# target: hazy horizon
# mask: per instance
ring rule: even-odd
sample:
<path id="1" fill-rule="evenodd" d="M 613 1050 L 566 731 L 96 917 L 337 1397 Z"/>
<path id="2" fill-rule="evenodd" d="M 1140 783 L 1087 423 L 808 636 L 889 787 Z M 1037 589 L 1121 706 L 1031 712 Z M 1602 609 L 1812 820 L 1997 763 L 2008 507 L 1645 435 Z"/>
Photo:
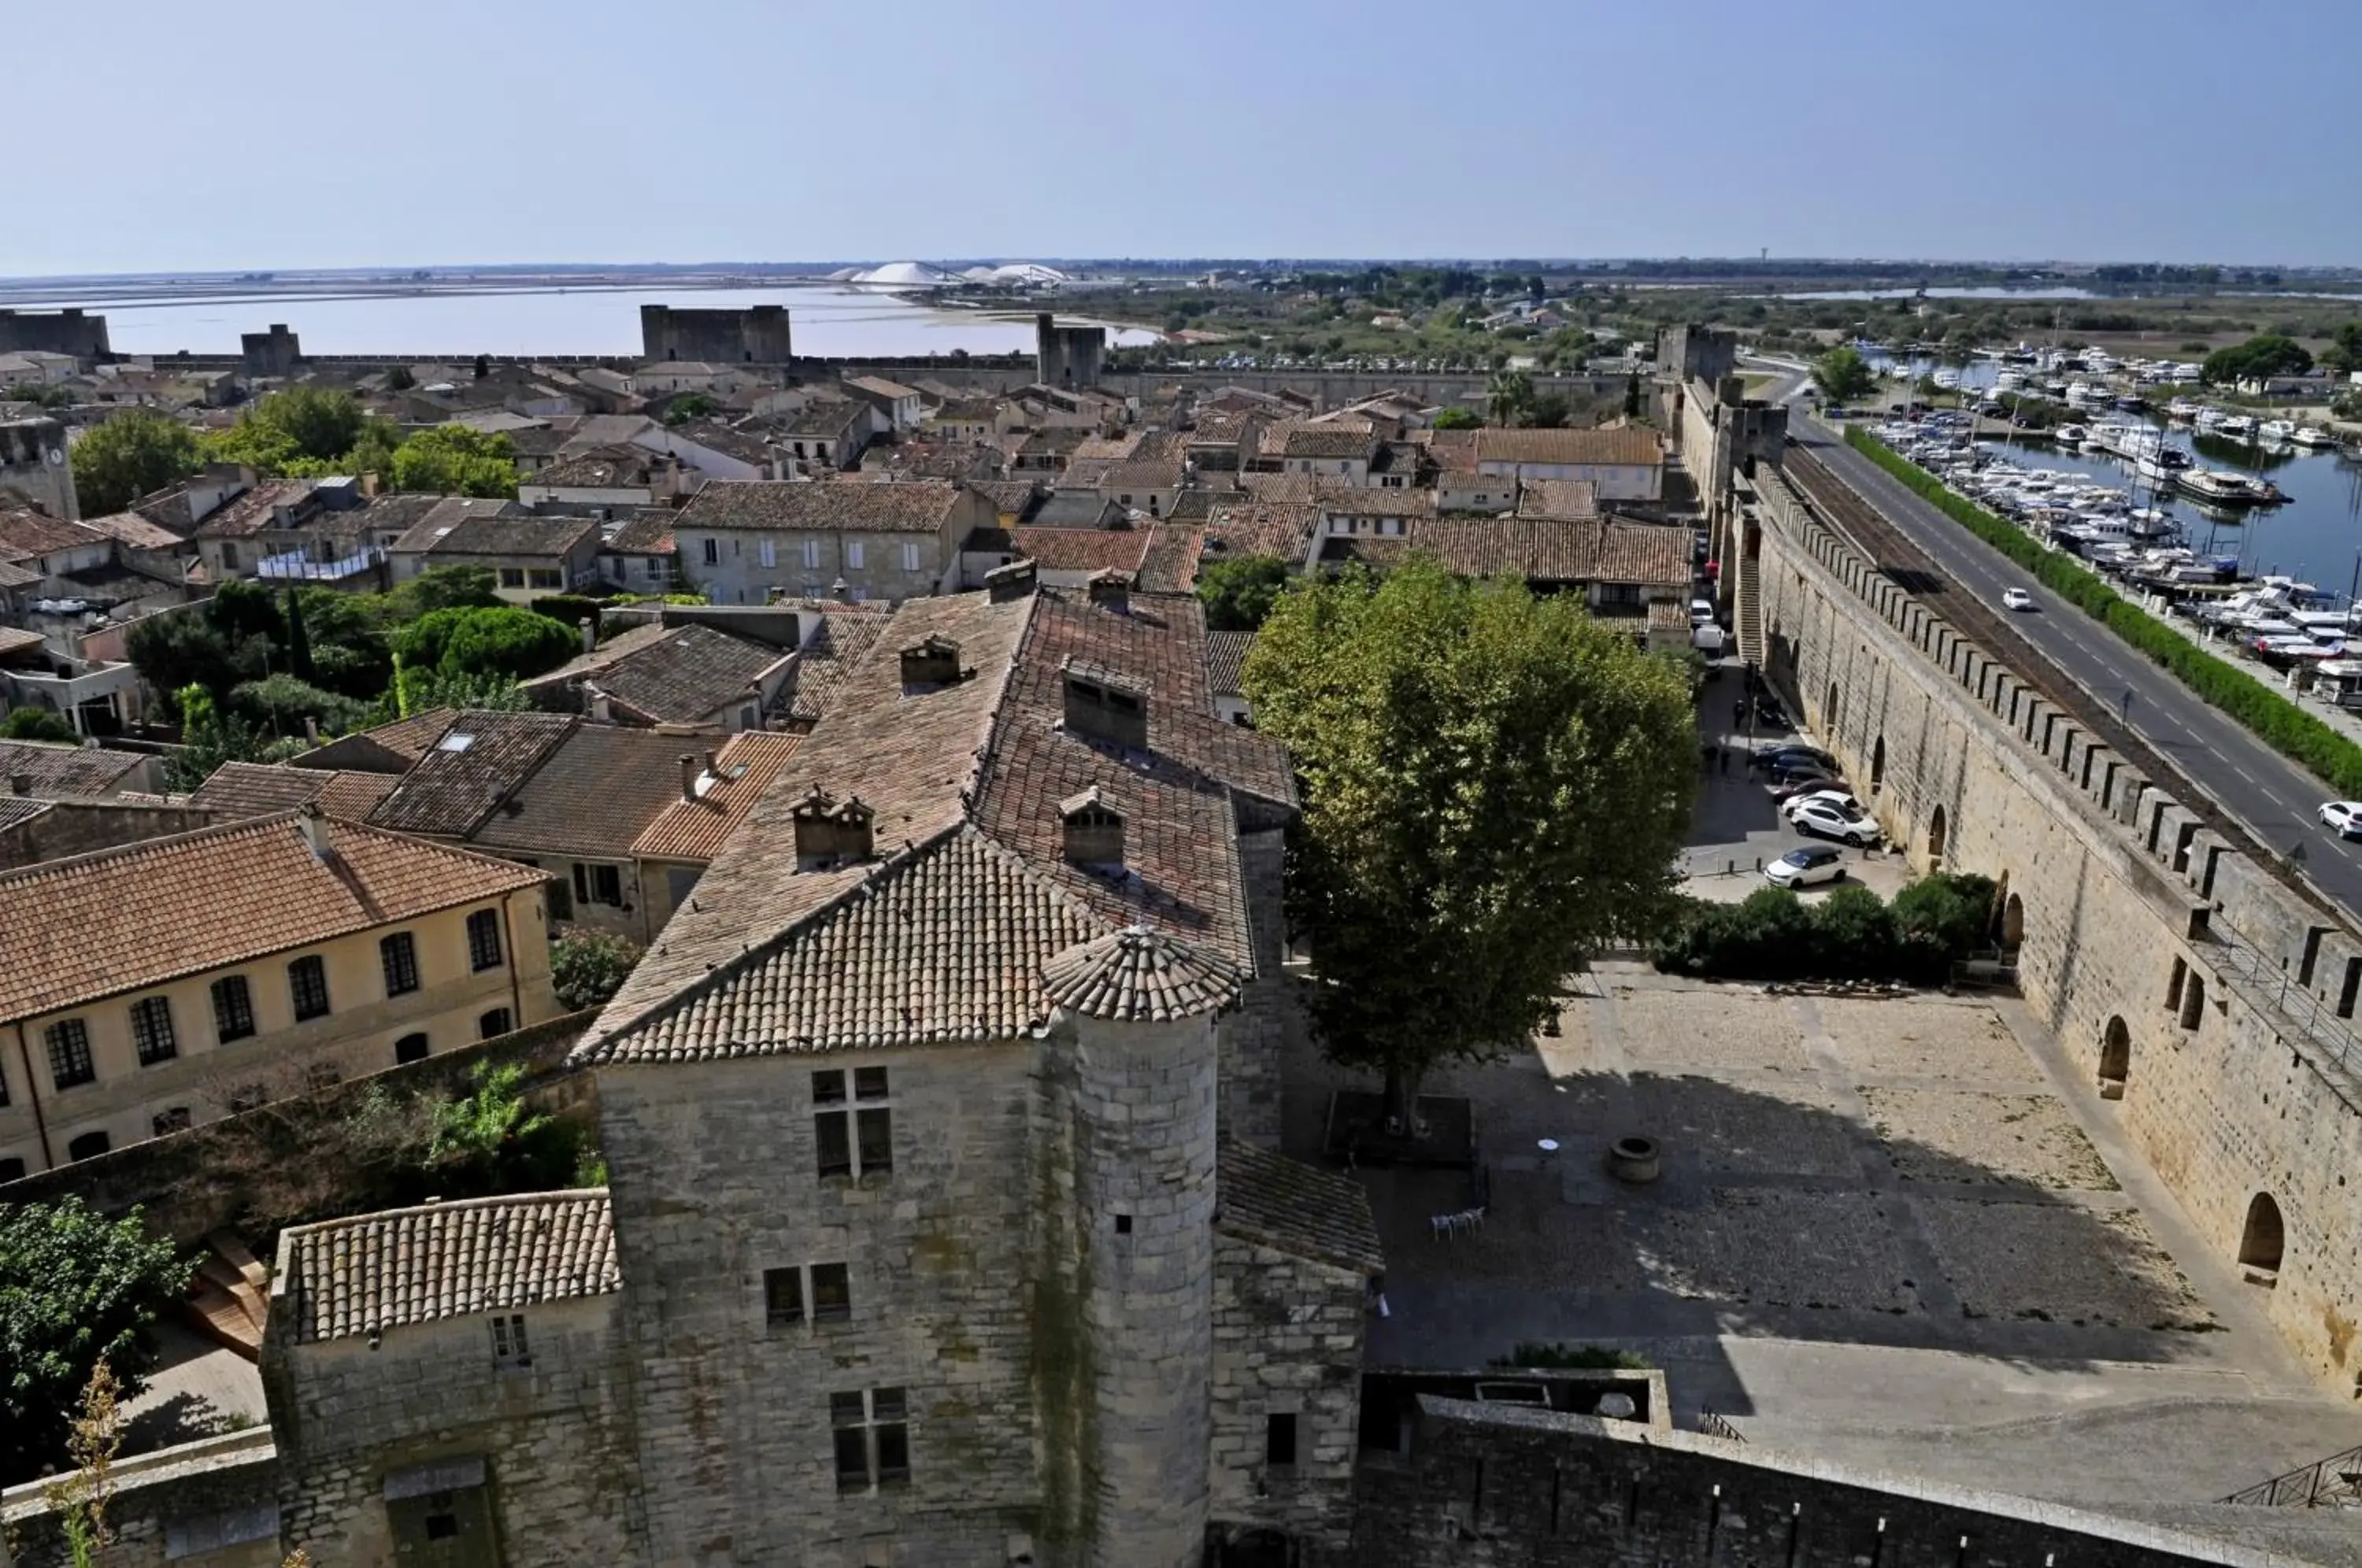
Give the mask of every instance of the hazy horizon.
<path id="1" fill-rule="evenodd" d="M 1972 12 L 1834 0 L 1805 12 L 1711 0 L 1683 9 L 1495 0 L 1449 7 L 1376 0 L 1350 10 L 1202 0 L 1185 15 L 1046 0 L 1013 14 L 920 0 L 891 12 L 720 0 L 656 11 L 613 0 L 479 5 L 422 0 L 399 13 L 256 0 L 202 7 L 124 0 L 43 13 L 31 54 L 53 64 L 11 77 L 14 123 L 61 129 L 20 150 L 19 217 L 0 233 L 0 278 L 507 266 L 804 265 L 790 259 L 1746 259 L 2062 265 L 2143 262 L 2303 268 L 2362 264 L 2362 221 L 2342 156 L 2362 11 L 2347 0 L 2269 0 L 2235 10 L 2191 0 L 1997 0 Z M 560 260 L 650 253 L 730 262 Z"/>

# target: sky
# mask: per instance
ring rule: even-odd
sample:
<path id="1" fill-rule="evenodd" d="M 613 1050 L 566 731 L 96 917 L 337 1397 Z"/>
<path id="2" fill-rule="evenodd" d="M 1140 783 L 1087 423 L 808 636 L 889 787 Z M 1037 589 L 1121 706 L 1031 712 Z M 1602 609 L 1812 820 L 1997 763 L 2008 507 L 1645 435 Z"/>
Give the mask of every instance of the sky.
<path id="1" fill-rule="evenodd" d="M 938 0 L 813 5 L 799 0 L 0 0 L 9 47 L 10 196 L 0 206 L 0 276 L 507 262 L 1174 257 L 1472 258 L 1743 255 L 2362 264 L 2362 164 L 2352 133 L 2362 0 Z"/>

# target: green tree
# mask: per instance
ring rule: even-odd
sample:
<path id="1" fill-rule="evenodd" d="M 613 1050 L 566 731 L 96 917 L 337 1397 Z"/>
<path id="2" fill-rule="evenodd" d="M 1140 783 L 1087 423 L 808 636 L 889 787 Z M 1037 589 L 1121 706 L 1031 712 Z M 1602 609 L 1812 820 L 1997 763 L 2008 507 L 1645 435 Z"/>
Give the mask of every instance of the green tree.
<path id="1" fill-rule="evenodd" d="M 1867 398 L 1876 386 L 1876 374 L 1859 351 L 1848 345 L 1831 348 L 1813 363 L 1812 377 L 1826 399 L 1833 405 L 1842 405 Z"/>
<path id="2" fill-rule="evenodd" d="M 496 591 L 496 578 L 491 569 L 469 566 L 432 568 L 392 591 L 387 596 L 387 618 L 395 623 L 408 622 L 437 610 L 496 606 L 502 603 Z"/>
<path id="3" fill-rule="evenodd" d="M 2263 334 L 2209 354 L 2202 363 L 2201 379 L 2208 384 L 2230 384 L 2248 380 L 2267 380 L 2272 377 L 2304 374 L 2312 368 L 2312 355 L 2290 337 L 2281 334 Z"/>
<path id="4" fill-rule="evenodd" d="M 1289 592 L 1266 622 L 1246 663 L 1245 684 L 1261 728 L 1289 747 L 1298 765 L 1305 807 L 1288 853 L 1290 923 L 1308 937 L 1319 979 L 1311 1008 L 1325 1050 L 1338 1062 L 1384 1071 L 1390 1121 L 1415 1122 L 1418 1082 L 1436 1060 L 1485 1057 L 1525 1039 L 1552 1012 L 1555 989 L 1577 959 L 1613 937 L 1656 930 L 1676 909 L 1672 867 L 1686 829 L 1695 771 L 1695 729 L 1682 667 L 1636 648 L 1628 634 L 1593 622 L 1576 599 L 1535 597 L 1515 580 L 1471 583 L 1418 558 L 1376 582 L 1360 573 Z"/>
<path id="5" fill-rule="evenodd" d="M 216 460 L 241 463 L 270 474 L 299 473 L 299 477 L 319 477 L 339 467 L 371 424 L 359 403 L 348 392 L 301 386 L 270 393 L 247 409 L 233 426 L 206 439 L 209 454 Z"/>
<path id="6" fill-rule="evenodd" d="M 1484 422 L 1481 416 L 1472 410 L 1457 405 L 1444 407 L 1430 420 L 1431 428 L 1438 430 L 1462 430 L 1479 427 Z"/>
<path id="7" fill-rule="evenodd" d="M 1624 414 L 1628 418 L 1639 418 L 1642 409 L 1642 396 L 1640 381 L 1638 371 L 1628 373 L 1624 400 Z"/>
<path id="8" fill-rule="evenodd" d="M 1284 590 L 1289 575 L 1288 563 L 1276 558 L 1246 557 L 1218 561 L 1201 569 L 1197 593 L 1205 606 L 1206 623 L 1209 630 L 1253 630 L 1261 626 Z"/>
<path id="9" fill-rule="evenodd" d="M 150 1239 L 138 1209 L 111 1220 L 71 1196 L 50 1203 L 0 1205 L 0 1483 L 23 1482 L 64 1457 L 63 1445 L 96 1366 L 105 1361 L 125 1397 L 138 1393 L 154 1356 L 148 1327 L 180 1297 L 191 1272 L 170 1241 Z"/>
<path id="10" fill-rule="evenodd" d="M 2341 324 L 2334 332 L 2332 344 L 2319 356 L 2320 365 L 2335 372 L 2349 373 L 2362 370 L 2362 319 Z"/>
<path id="11" fill-rule="evenodd" d="M 97 516 L 121 512 L 136 499 L 175 483 L 199 469 L 204 460 L 197 436 L 179 422 L 143 408 L 118 413 L 85 434 L 70 447 L 79 507 L 85 515 Z"/>
<path id="12" fill-rule="evenodd" d="M 0 717 L 0 739 L 73 743 L 79 738 L 70 723 L 58 713 L 44 708 L 17 707 Z"/>
<path id="13" fill-rule="evenodd" d="M 1572 416 L 1572 406 L 1567 397 L 1556 392 L 1540 392 L 1530 400 L 1523 421 L 1528 426 L 1538 428 L 1562 428 L 1568 424 Z"/>
<path id="14" fill-rule="evenodd" d="M 1522 370 L 1501 370 L 1493 375 L 1487 387 L 1487 413 L 1491 423 L 1497 426 L 1507 427 L 1517 423 L 1532 402 L 1534 392 L 1531 375 Z"/>
<path id="15" fill-rule="evenodd" d="M 316 686 L 283 671 L 260 679 L 243 682 L 232 689 L 227 701 L 238 717 L 275 736 L 304 734 L 304 720 L 313 720 L 324 732 L 336 733 L 356 725 L 366 710 L 359 701 Z"/>
<path id="16" fill-rule="evenodd" d="M 295 589 L 292 587 L 287 591 L 283 620 L 286 627 L 289 669 L 296 677 L 306 681 L 313 679 L 315 674 L 314 658 L 303 614 L 303 607 Z"/>
<path id="17" fill-rule="evenodd" d="M 416 433 L 392 454 L 392 477 L 395 490 L 491 498 L 513 498 L 517 478 L 511 444 L 505 433 L 484 433 L 462 425 L 441 425 Z"/>
<path id="18" fill-rule="evenodd" d="M 469 676 L 502 675 L 521 680 L 547 671 L 570 659 L 579 648 L 578 633 L 556 621 L 513 605 L 432 611 L 401 630 L 395 646 L 406 666 Z"/>
<path id="19" fill-rule="evenodd" d="M 710 395 L 701 392 L 690 392 L 675 398 L 666 408 L 662 421 L 668 426 L 676 426 L 712 414 L 719 406 Z"/>
<path id="20" fill-rule="evenodd" d="M 396 668 L 392 686 L 372 715 L 372 722 L 384 723 L 441 708 L 500 711 L 527 711 L 533 703 L 513 678 L 507 676 L 447 673 L 436 668 Z"/>
<path id="21" fill-rule="evenodd" d="M 202 685 L 191 684 L 175 692 L 175 705 L 181 716 L 182 743 L 166 759 L 165 769 L 168 789 L 175 792 L 191 792 L 227 761 L 268 761 L 271 741 L 243 718 L 224 712 L 211 692 Z"/>
<path id="22" fill-rule="evenodd" d="M 571 1011 L 602 1005 L 619 990 L 641 955 L 641 948 L 622 937 L 582 931 L 558 939 L 550 944 L 551 979 L 560 1003 Z"/>

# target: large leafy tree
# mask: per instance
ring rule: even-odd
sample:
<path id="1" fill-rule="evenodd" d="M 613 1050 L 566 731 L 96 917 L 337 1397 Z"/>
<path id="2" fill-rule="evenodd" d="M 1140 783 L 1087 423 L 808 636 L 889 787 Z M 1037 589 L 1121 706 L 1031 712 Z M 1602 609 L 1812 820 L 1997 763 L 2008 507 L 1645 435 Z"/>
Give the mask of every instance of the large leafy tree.
<path id="1" fill-rule="evenodd" d="M 236 425 L 205 439 L 207 453 L 216 460 L 239 463 L 267 474 L 317 478 L 336 471 L 359 470 L 353 456 L 366 436 L 373 446 L 391 447 L 397 439 L 381 422 L 371 421 L 349 392 L 309 387 L 294 387 L 265 395 L 243 413 Z"/>
<path id="2" fill-rule="evenodd" d="M 1289 575 L 1288 563 L 1275 557 L 1243 557 L 1214 563 L 1201 570 L 1197 592 L 1204 604 L 1208 628 L 1214 630 L 1253 630 L 1262 625 L 1283 590 Z"/>
<path id="3" fill-rule="evenodd" d="M 171 1242 L 149 1238 L 138 1210 L 109 1220 L 71 1197 L 48 1204 L 0 1205 L 0 1484 L 29 1480 L 50 1463 L 61 1461 L 66 1432 L 95 1366 L 105 1360 L 125 1396 L 137 1392 L 154 1354 L 147 1329 L 183 1289 L 191 1271 Z"/>
<path id="4" fill-rule="evenodd" d="M 128 409 L 113 416 L 83 436 L 70 449 L 78 502 L 84 515 L 99 516 L 120 512 L 138 497 L 175 483 L 202 467 L 203 456 L 197 436 L 185 425 L 147 409 Z"/>
<path id="5" fill-rule="evenodd" d="M 2288 336 L 2267 333 L 2211 353 L 2202 363 L 2202 380 L 2210 384 L 2229 384 L 2250 379 L 2266 380 L 2276 376 L 2306 374 L 2312 367 L 2312 354 Z"/>
<path id="6" fill-rule="evenodd" d="M 491 498 L 513 498 L 517 478 L 511 444 L 504 433 L 487 434 L 458 424 L 432 426 L 413 436 L 393 453 L 392 473 L 397 490 Z"/>
<path id="7" fill-rule="evenodd" d="M 577 632 L 555 620 L 517 606 L 501 605 L 489 608 L 459 608 L 432 611 L 403 629 L 396 643 L 405 667 L 436 669 L 447 675 L 499 675 L 521 679 L 543 673 L 566 662 L 580 649 Z"/>
<path id="8" fill-rule="evenodd" d="M 1866 398 L 1876 386 L 1876 373 L 1859 351 L 1849 346 L 1839 346 L 1827 351 L 1813 363 L 1812 377 L 1826 399 L 1832 403 L 1840 405 Z"/>
<path id="9" fill-rule="evenodd" d="M 1672 867 L 1686 828 L 1695 770 L 1694 733 L 1685 672 L 1674 661 L 1638 650 L 1626 632 L 1593 622 L 1575 599 L 1537 599 L 1515 581 L 1469 582 L 1416 558 L 1379 582 L 1357 573 L 1284 595 L 1264 624 L 1244 671 L 1259 727 L 1291 748 L 1302 779 L 1305 810 L 1289 851 L 1290 922 L 1309 942 L 1318 976 L 1314 1020 L 1332 1060 L 1385 1073 L 1390 1121 L 1414 1118 L 1419 1079 L 1437 1060 L 1485 1057 L 1525 1039 L 1551 1014 L 1555 990 L 1577 959 L 1614 937 L 1656 930 L 1676 909 Z"/>

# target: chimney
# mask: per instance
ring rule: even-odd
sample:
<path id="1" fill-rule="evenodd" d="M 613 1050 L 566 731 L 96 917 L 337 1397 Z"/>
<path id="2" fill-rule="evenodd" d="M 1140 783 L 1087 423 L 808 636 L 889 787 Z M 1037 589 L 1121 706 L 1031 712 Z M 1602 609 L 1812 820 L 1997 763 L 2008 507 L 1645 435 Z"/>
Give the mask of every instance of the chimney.
<path id="1" fill-rule="evenodd" d="M 679 768 L 681 797 L 684 801 L 693 801 L 698 799 L 697 781 L 700 775 L 699 759 L 695 754 L 680 754 L 678 760 Z"/>
<path id="2" fill-rule="evenodd" d="M 1096 785 L 1058 803 L 1064 827 L 1063 857 L 1070 864 L 1111 874 L 1121 871 L 1124 862 L 1124 818 L 1106 802 L 1100 788 Z"/>
<path id="3" fill-rule="evenodd" d="M 613 719 L 612 706 L 608 695 L 596 686 L 586 683 L 582 690 L 585 708 L 591 719 L 599 723 L 611 723 Z"/>
<path id="4" fill-rule="evenodd" d="M 1069 734 L 1133 751 L 1149 751 L 1147 689 L 1098 667 L 1085 668 L 1070 658 L 1065 666 L 1064 724 Z"/>
<path id="5" fill-rule="evenodd" d="M 957 643 L 938 634 L 901 649 L 900 654 L 901 683 L 907 691 L 913 688 L 931 689 L 955 684 L 963 679 Z"/>
<path id="6" fill-rule="evenodd" d="M 990 603 L 1002 603 L 1032 595 L 1035 590 L 1038 573 L 1035 563 L 1028 558 L 1010 562 L 988 573 L 984 580 Z"/>
<path id="7" fill-rule="evenodd" d="M 815 782 L 791 810 L 799 871 L 823 871 L 870 859 L 873 853 L 873 811 L 855 795 L 839 804 Z"/>
<path id="8" fill-rule="evenodd" d="M 327 821 L 315 803 L 308 802 L 297 810 L 296 827 L 315 860 L 325 863 L 333 856 L 333 845 Z"/>
<path id="9" fill-rule="evenodd" d="M 838 602 L 851 602 L 851 587 L 844 578 L 840 577 L 833 582 L 831 590 L 832 595 Z"/>
<path id="10" fill-rule="evenodd" d="M 33 781 L 31 774 L 24 772 L 10 774 L 8 780 L 10 795 L 23 797 L 31 795 Z"/>
<path id="11" fill-rule="evenodd" d="M 1093 573 L 1087 583 L 1089 602 L 1119 614 L 1128 614 L 1128 596 L 1131 580 L 1131 575 L 1110 567 Z"/>
<path id="12" fill-rule="evenodd" d="M 588 654 L 595 651 L 597 646 L 598 623 L 593 617 L 582 617 L 578 622 L 580 636 L 582 652 Z"/>

